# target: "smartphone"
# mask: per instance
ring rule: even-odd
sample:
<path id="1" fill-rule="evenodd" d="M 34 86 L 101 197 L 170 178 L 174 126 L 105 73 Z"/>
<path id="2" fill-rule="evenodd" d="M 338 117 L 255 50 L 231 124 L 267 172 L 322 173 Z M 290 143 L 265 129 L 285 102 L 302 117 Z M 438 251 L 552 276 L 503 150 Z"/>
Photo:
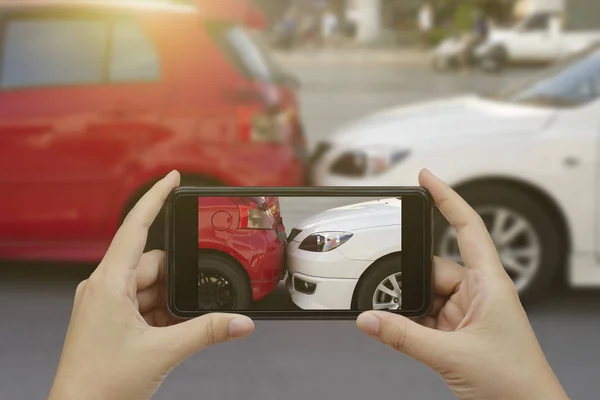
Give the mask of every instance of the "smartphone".
<path id="1" fill-rule="evenodd" d="M 384 310 L 415 318 L 428 314 L 432 306 L 433 218 L 433 202 L 430 194 L 423 188 L 330 187 L 306 188 L 206 188 L 182 187 L 174 191 L 168 199 L 166 214 L 166 299 L 168 310 L 178 318 L 191 318 L 212 312 L 233 312 L 257 319 L 354 319 L 365 310 Z"/>

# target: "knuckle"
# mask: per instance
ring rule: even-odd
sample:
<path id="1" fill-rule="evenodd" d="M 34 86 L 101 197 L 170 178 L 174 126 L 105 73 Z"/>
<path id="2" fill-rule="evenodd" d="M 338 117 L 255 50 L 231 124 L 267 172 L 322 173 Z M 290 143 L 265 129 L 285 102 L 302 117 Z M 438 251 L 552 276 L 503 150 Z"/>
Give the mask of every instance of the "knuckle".
<path id="1" fill-rule="evenodd" d="M 160 261 L 164 256 L 165 258 L 165 253 L 163 250 L 159 250 L 155 249 L 157 250 L 153 250 L 143 255 L 150 259 L 154 260 L 158 260 Z"/>
<path id="2" fill-rule="evenodd" d="M 502 287 L 504 292 L 510 297 L 514 298 L 515 299 L 520 299 L 520 295 L 518 290 L 515 284 L 510 277 L 509 277 L 507 273 L 505 279 L 503 279 L 503 283 Z"/>
<path id="3" fill-rule="evenodd" d="M 487 232 L 487 228 L 483 219 L 480 214 L 475 211 L 476 210 L 472 210 L 471 213 L 470 217 L 468 218 L 469 222 L 481 229 L 485 229 Z"/>
<path id="4" fill-rule="evenodd" d="M 83 293 L 84 292 L 87 285 L 87 281 L 88 281 L 87 279 L 79 283 L 76 289 L 76 295 L 79 295 Z"/>
<path id="5" fill-rule="evenodd" d="M 208 347 L 216 343 L 217 343 L 218 337 L 217 333 L 216 326 L 214 319 L 209 317 L 206 321 L 204 325 L 203 336 L 203 341 Z"/>
<path id="6" fill-rule="evenodd" d="M 392 348 L 396 350 L 401 352 L 405 350 L 407 346 L 407 327 L 399 327 L 393 332 L 392 339 L 390 344 Z"/>
<path id="7" fill-rule="evenodd" d="M 102 273 L 98 270 L 96 270 L 86 281 L 86 287 L 92 287 L 96 286 L 101 283 L 103 279 L 101 278 Z"/>
<path id="8" fill-rule="evenodd" d="M 108 284 L 108 281 L 106 275 L 99 271 L 94 272 L 87 280 L 85 284 L 85 292 L 89 294 L 97 293 L 100 289 L 101 292 Z"/>
<path id="9" fill-rule="evenodd" d="M 84 280 L 77 285 L 75 293 L 75 297 L 76 301 L 82 297 L 85 294 L 88 283 L 87 284 L 88 280 Z"/>

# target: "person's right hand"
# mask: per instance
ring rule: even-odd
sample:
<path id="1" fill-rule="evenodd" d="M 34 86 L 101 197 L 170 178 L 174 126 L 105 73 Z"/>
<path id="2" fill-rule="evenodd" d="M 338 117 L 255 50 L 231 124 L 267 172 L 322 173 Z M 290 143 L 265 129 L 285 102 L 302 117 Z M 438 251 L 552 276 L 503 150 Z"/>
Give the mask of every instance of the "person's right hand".
<path id="1" fill-rule="evenodd" d="M 503 268 L 492 240 L 480 216 L 451 188 L 425 169 L 419 176 L 421 185 L 430 191 L 438 208 L 457 232 L 458 244 L 466 268 L 448 260 L 436 258 L 434 262 L 434 305 L 430 314 L 422 320 L 416 322 L 395 314 L 370 310 L 359 317 L 357 324 L 364 332 L 399 351 L 425 364 L 441 375 L 455 395 L 461 399 L 560 400 L 568 398 L 546 359 L 521 304 L 514 284 Z"/>

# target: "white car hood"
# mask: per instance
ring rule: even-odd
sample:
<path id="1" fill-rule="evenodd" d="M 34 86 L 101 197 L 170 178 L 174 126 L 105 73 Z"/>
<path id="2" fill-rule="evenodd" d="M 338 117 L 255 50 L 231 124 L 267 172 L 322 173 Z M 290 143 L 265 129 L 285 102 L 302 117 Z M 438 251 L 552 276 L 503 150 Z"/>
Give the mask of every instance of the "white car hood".
<path id="1" fill-rule="evenodd" d="M 388 109 L 347 125 L 337 132 L 330 140 L 332 144 L 343 146 L 353 146 L 361 145 L 370 146 L 396 144 L 400 139 L 404 143 L 408 140 L 429 140 L 438 137 L 447 138 L 453 134 L 463 138 L 467 135 L 488 135 L 525 132 L 529 133 L 542 130 L 557 112 L 553 109 L 498 102 L 474 96 L 464 96 L 456 98 Z"/>
<path id="2" fill-rule="evenodd" d="M 295 228 L 303 231 L 293 241 L 300 242 L 312 233 L 321 232 L 350 232 L 370 228 L 386 226 L 401 225 L 402 211 L 402 200 L 393 198 L 366 202 L 351 205 L 332 209 L 316 214 L 303 220 L 297 224 Z"/>

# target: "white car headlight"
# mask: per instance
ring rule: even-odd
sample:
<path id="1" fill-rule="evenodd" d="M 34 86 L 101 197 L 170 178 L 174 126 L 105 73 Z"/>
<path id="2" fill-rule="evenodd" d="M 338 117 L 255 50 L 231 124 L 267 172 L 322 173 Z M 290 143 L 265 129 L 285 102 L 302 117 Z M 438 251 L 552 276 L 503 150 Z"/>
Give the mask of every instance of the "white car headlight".
<path id="1" fill-rule="evenodd" d="M 392 151 L 386 150 L 354 150 L 347 151 L 340 155 L 332 164 L 329 171 L 333 174 L 349 177 L 363 177 L 376 176 L 384 173 L 397 164 L 401 162 L 409 156 L 410 152 L 406 150 Z"/>
<path id="2" fill-rule="evenodd" d="M 314 252 L 327 252 L 336 249 L 348 241 L 353 235 L 352 233 L 344 232 L 324 232 L 320 233 L 314 233 L 303 240 L 299 247 L 302 250 Z"/>

